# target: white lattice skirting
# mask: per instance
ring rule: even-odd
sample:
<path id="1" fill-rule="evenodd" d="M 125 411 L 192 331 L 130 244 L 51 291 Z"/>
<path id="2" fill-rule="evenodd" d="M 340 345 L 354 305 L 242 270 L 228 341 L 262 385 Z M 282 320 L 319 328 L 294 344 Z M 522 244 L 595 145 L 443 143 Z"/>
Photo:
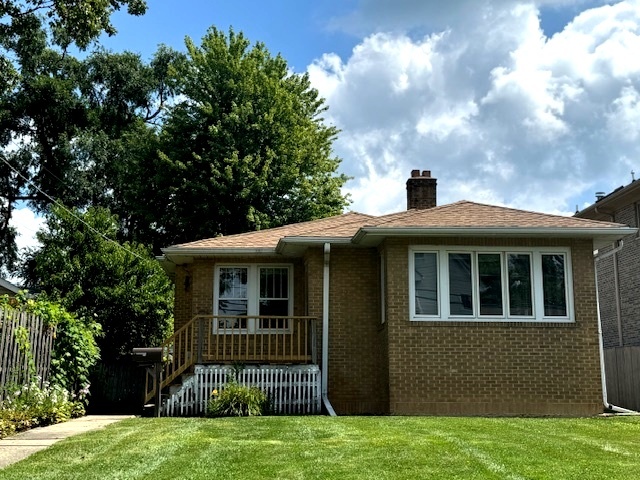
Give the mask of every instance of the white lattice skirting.
<path id="1" fill-rule="evenodd" d="M 163 403 L 161 412 L 163 416 L 195 416 L 204 414 L 207 404 L 214 389 L 221 390 L 227 382 L 235 375 L 237 383 L 248 386 L 256 386 L 264 391 L 270 397 L 274 414 L 291 414 L 296 415 L 319 414 L 321 409 L 321 382 L 320 370 L 317 365 L 291 366 L 254 366 L 246 367 L 234 374 L 234 367 L 223 365 L 196 365 L 193 375 L 185 376 L 182 385 L 170 393 L 169 397 Z"/>

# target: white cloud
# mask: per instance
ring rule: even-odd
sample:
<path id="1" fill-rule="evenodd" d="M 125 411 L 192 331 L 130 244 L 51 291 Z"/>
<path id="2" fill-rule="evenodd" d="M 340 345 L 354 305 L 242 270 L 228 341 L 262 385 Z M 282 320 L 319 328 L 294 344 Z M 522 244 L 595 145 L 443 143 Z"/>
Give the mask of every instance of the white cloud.
<path id="1" fill-rule="evenodd" d="M 465 199 L 551 212 L 573 213 L 576 204 L 592 200 L 594 190 L 609 190 L 630 179 L 629 172 L 640 159 L 640 29 L 640 0 L 631 0 L 582 10 L 564 29 L 549 38 L 541 31 L 538 6 L 552 2 L 482 1 L 432 2 L 404 1 L 392 3 L 380 0 L 361 0 L 361 9 L 350 17 L 371 28 L 387 25 L 386 33 L 372 33 L 365 37 L 346 60 L 329 53 L 308 68 L 312 82 L 329 103 L 329 120 L 343 131 L 335 145 L 346 173 L 355 177 L 346 190 L 352 193 L 353 209 L 373 214 L 404 208 L 404 184 L 412 168 L 429 169 L 438 180 L 439 204 Z M 429 28 L 425 18 L 436 19 L 440 29 Z M 564 2 L 579 5 L 586 2 Z"/>

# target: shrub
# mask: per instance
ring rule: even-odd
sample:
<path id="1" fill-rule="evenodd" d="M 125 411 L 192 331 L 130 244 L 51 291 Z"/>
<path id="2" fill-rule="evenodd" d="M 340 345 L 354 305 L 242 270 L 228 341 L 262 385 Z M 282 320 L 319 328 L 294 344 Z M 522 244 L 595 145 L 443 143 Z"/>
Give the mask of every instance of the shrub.
<path id="1" fill-rule="evenodd" d="M 65 389 L 56 385 L 50 385 L 46 382 L 41 389 L 35 381 L 23 386 L 8 386 L 4 389 L 6 393 L 4 401 L 0 402 L 0 438 L 22 430 L 66 421 L 84 414 L 84 405 L 82 399 L 73 399 L 71 394 Z"/>
<path id="2" fill-rule="evenodd" d="M 101 334 L 100 325 L 88 317 L 79 318 L 59 304 L 49 300 L 43 295 L 35 299 L 27 298 L 24 292 L 20 292 L 16 298 L 10 298 L 0 295 L 0 308 L 26 311 L 40 317 L 46 325 L 56 329 L 51 362 L 51 383 L 55 384 L 79 397 L 85 401 L 88 391 L 90 370 L 99 358 L 99 351 L 95 338 Z"/>
<path id="3" fill-rule="evenodd" d="M 215 389 L 207 406 L 207 416 L 211 417 L 260 416 L 268 412 L 269 401 L 267 396 L 263 391 L 256 387 L 249 387 L 241 385 L 235 382 L 228 382 L 219 394 Z"/>

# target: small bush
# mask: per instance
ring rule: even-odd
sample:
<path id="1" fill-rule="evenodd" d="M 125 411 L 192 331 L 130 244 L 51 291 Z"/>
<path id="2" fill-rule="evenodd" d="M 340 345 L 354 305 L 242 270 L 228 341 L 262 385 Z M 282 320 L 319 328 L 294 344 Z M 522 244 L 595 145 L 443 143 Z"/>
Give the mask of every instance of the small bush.
<path id="1" fill-rule="evenodd" d="M 260 416 L 267 413 L 269 404 L 267 395 L 263 391 L 256 387 L 247 387 L 234 382 L 231 382 L 226 384 L 219 394 L 215 389 L 207 407 L 207 416 L 211 417 Z"/>

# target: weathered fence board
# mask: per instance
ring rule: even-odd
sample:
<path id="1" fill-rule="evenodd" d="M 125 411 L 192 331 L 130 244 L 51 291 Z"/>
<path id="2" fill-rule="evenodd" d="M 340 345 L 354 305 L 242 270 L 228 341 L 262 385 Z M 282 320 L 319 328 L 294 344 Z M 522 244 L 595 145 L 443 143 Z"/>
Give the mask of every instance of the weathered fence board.
<path id="1" fill-rule="evenodd" d="M 246 367 L 235 374 L 235 380 L 241 385 L 256 386 L 266 392 L 269 397 L 274 414 L 319 414 L 321 409 L 320 371 L 316 365 L 302 365 L 300 366 L 272 366 Z M 213 389 L 223 390 L 225 384 L 234 377 L 233 368 L 229 366 L 217 365 L 204 366 L 196 365 L 193 375 L 187 376 L 180 387 L 175 387 L 163 405 L 162 414 L 166 416 L 203 415 Z"/>
<path id="2" fill-rule="evenodd" d="M 609 403 L 625 408 L 633 410 L 640 410 L 640 346 L 628 346 L 605 349 L 605 369 L 607 385 L 607 393 Z"/>
<path id="3" fill-rule="evenodd" d="M 42 319 L 30 313 L 10 310 L 0 309 L 0 399 L 3 398 L 3 387 L 9 384 L 23 384 L 29 381 L 32 373 L 38 375 L 40 386 L 48 380 L 54 336 L 54 328 L 46 325 Z M 29 356 L 19 346 L 16 336 L 21 329 L 25 329 L 28 333 L 28 342 L 30 346 L 30 353 L 34 363 L 34 372 L 30 371 Z"/>

